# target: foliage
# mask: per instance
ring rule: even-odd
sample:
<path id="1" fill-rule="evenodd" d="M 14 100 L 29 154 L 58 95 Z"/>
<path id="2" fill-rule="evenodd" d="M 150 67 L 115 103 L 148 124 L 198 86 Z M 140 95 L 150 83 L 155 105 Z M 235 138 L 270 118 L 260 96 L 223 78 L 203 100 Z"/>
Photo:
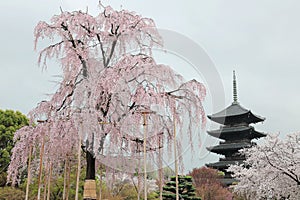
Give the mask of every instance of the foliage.
<path id="1" fill-rule="evenodd" d="M 190 172 L 189 173 L 190 177 L 191 175 L 193 179 L 193 183 L 195 184 L 195 187 L 199 187 L 202 185 L 208 184 L 209 185 L 216 184 L 220 184 L 220 179 L 222 176 L 217 170 L 210 168 L 206 167 L 202 167 L 200 168 L 195 168 Z"/>
<path id="2" fill-rule="evenodd" d="M 1 174 L 0 172 L 0 187 L 4 187 L 6 185 L 7 177 L 7 173 L 6 172 L 2 172 Z"/>
<path id="3" fill-rule="evenodd" d="M 152 191 L 154 192 L 150 192 L 147 197 L 148 200 L 159 200 L 159 196 L 158 192 Z"/>
<path id="4" fill-rule="evenodd" d="M 107 174 L 103 171 L 102 189 L 101 187 L 102 195 L 102 199 L 115 200 L 137 200 L 137 193 L 135 188 L 133 184 L 128 178 L 129 176 L 123 179 L 116 178 L 107 182 L 105 175 Z M 51 178 L 52 180 L 50 190 L 50 200 L 58 200 L 63 199 L 64 178 L 62 174 Z M 70 174 L 70 182 L 69 195 L 69 199 L 74 199 L 75 195 L 76 166 L 75 164 L 71 169 Z M 29 194 L 32 199 L 36 199 L 37 193 L 38 192 L 37 187 L 38 182 L 37 178 L 33 178 L 31 182 L 29 190 Z M 83 188 L 85 175 L 85 171 L 84 166 L 81 170 L 80 180 L 80 184 L 79 199 L 82 199 Z M 155 192 L 151 192 L 147 195 L 149 200 L 158 200 Z M 99 196 L 100 181 L 98 176 L 96 181 L 97 185 L 97 195 Z M 20 189 L 25 192 L 27 182 L 25 181 L 21 186 L 20 184 Z M 42 186 L 41 194 L 41 198 L 43 198 L 45 185 Z M 42 178 L 42 183 L 44 184 L 45 178 L 45 174 Z M 110 186 L 110 182 L 113 184 Z"/>
<path id="5" fill-rule="evenodd" d="M 163 180 L 169 180 L 171 176 L 175 176 L 175 173 L 173 169 L 172 169 L 168 166 L 162 168 Z M 147 179 L 154 180 L 158 180 L 159 178 L 159 169 L 151 171 L 149 171 L 147 173 Z M 146 168 L 148 169 L 151 167 L 147 168 L 149 167 Z"/>
<path id="6" fill-rule="evenodd" d="M 195 188 L 192 183 L 192 177 L 190 176 L 178 176 L 178 185 L 179 199 L 192 200 L 201 200 L 201 198 L 196 196 Z M 174 176 L 172 176 L 170 181 L 166 183 L 166 184 L 163 188 L 163 199 L 166 200 L 172 200 L 176 199 L 176 183 L 175 181 L 176 177 Z"/>
<path id="7" fill-rule="evenodd" d="M 163 168 L 163 176 L 164 180 L 170 180 L 171 177 L 176 175 L 175 174 L 175 173 L 173 169 L 172 169 L 168 166 L 167 166 Z"/>
<path id="8" fill-rule="evenodd" d="M 63 199 L 64 178 L 65 178 L 63 174 L 56 174 L 56 175 L 52 177 L 51 181 L 50 190 L 50 200 L 58 200 Z M 77 167 L 78 166 L 74 165 L 71 167 L 70 174 L 70 180 L 69 195 L 69 199 L 74 199 L 75 197 L 76 174 Z M 38 192 L 38 179 L 37 177 L 33 177 L 29 186 L 29 194 L 32 198 L 36 199 Z M 48 186 L 47 183 L 48 177 L 48 173 L 44 173 L 42 177 L 42 181 L 41 198 L 43 198 L 43 195 L 47 194 L 47 190 Z M 82 199 L 83 190 L 85 173 L 83 168 L 82 168 L 80 176 L 79 189 L 79 199 Z M 26 189 L 27 179 L 20 187 L 21 191 L 26 191 Z M 57 170 L 62 171 L 62 168 Z"/>
<path id="9" fill-rule="evenodd" d="M 0 200 L 24 200 L 25 198 L 25 192 L 17 188 L 13 187 L 0 187 Z M 33 200 L 33 199 L 34 198 L 30 199 Z"/>
<path id="10" fill-rule="evenodd" d="M 127 182 L 128 183 L 123 183 L 124 185 L 120 188 L 118 189 L 120 189 L 117 194 L 116 192 L 114 196 L 120 196 L 124 199 L 129 200 L 135 200 L 137 199 L 137 195 L 136 191 L 134 187 L 131 183 Z"/>
<path id="11" fill-rule="evenodd" d="M 228 170 L 233 173 L 234 177 L 240 181 L 234 186 L 234 190 L 250 199 L 292 199 L 296 200 L 299 199 L 300 193 L 300 133 L 288 134 L 285 139 L 280 139 L 278 135 L 268 135 L 264 141 L 264 143 L 242 151 L 246 157 L 245 165 L 232 165 Z"/>
<path id="12" fill-rule="evenodd" d="M 115 185 L 113 189 L 110 189 L 107 185 L 105 181 L 102 184 L 102 196 L 101 194 L 102 199 L 113 200 L 136 200 L 137 198 L 137 194 L 133 185 L 129 183 L 125 183 L 121 184 L 122 183 L 117 183 L 117 185 Z M 97 188 L 99 187 L 101 186 L 97 186 Z M 97 195 L 100 196 L 100 194 Z"/>
<path id="13" fill-rule="evenodd" d="M 6 182 L 6 170 L 9 164 L 11 155 L 11 151 L 14 145 L 13 137 L 15 132 L 22 127 L 29 124 L 29 121 L 25 115 L 18 111 L 6 110 L 0 110 L 0 178 L 0 186 L 4 186 Z"/>
<path id="14" fill-rule="evenodd" d="M 200 167 L 202 168 L 195 168 L 188 174 L 193 177 L 193 182 L 196 188 L 197 195 L 201 196 L 203 198 L 201 199 L 210 200 L 231 200 L 233 196 L 233 195 L 228 189 L 223 187 L 220 181 L 220 177 L 221 179 L 223 175 L 218 171 L 217 170 L 205 167 Z"/>
<path id="15" fill-rule="evenodd" d="M 235 193 L 233 193 L 233 200 L 252 200 L 252 199 L 247 197 L 247 196 L 241 194 Z"/>

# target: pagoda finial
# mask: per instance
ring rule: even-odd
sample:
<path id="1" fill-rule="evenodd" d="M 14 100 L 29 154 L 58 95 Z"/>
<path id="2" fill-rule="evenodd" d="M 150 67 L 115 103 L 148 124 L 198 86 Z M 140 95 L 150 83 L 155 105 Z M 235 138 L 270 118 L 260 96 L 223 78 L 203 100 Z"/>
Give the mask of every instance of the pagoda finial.
<path id="1" fill-rule="evenodd" d="M 237 99 L 237 86 L 236 79 L 235 70 L 233 70 L 233 103 L 237 103 L 238 102 Z"/>

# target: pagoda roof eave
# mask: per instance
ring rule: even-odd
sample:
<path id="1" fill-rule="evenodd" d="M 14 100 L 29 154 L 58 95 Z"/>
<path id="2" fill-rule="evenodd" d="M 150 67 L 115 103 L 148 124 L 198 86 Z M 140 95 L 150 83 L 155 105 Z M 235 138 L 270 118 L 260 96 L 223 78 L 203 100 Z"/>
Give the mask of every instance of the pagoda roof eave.
<path id="1" fill-rule="evenodd" d="M 227 151 L 230 150 L 237 150 L 250 147 L 252 146 L 251 143 L 243 142 L 239 143 L 235 143 L 221 144 L 216 146 L 208 147 L 206 149 L 211 152 L 217 153 L 222 155 L 223 154 Z"/>
<path id="2" fill-rule="evenodd" d="M 235 127 L 223 127 L 219 129 L 215 130 L 207 131 L 208 134 L 214 137 L 223 139 L 227 139 L 229 135 L 231 135 L 230 136 L 243 134 L 245 137 L 253 139 L 254 138 L 266 137 L 266 134 L 255 130 L 254 127 L 248 126 L 237 126 Z"/>
<path id="3" fill-rule="evenodd" d="M 251 110 L 246 109 L 236 102 L 235 102 L 231 104 L 231 105 L 224 109 L 214 114 L 206 116 L 211 120 L 221 124 L 230 124 L 230 121 L 232 121 L 236 118 L 241 118 L 243 115 L 245 119 L 247 119 L 246 123 L 251 124 L 249 123 L 254 123 L 261 122 L 265 120 L 265 118 L 252 113 Z"/>
<path id="4" fill-rule="evenodd" d="M 237 182 L 239 181 L 233 178 L 224 178 L 220 179 L 220 180 L 223 185 L 229 186 L 236 182 Z"/>
<path id="5" fill-rule="evenodd" d="M 221 161 L 213 163 L 209 163 L 205 165 L 208 167 L 220 169 L 223 169 L 229 167 L 227 166 L 237 164 L 241 164 L 245 161 L 243 160 L 233 160 L 231 161 Z"/>

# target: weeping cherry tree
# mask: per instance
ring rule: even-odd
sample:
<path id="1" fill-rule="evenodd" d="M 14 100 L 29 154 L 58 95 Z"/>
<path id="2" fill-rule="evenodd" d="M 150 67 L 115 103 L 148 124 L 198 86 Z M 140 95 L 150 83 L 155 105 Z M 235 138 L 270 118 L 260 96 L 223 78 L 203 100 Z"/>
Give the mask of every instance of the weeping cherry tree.
<path id="1" fill-rule="evenodd" d="M 100 13 L 96 17 L 81 11 L 68 12 L 63 10 L 59 15 L 53 16 L 50 22 L 39 22 L 34 31 L 36 49 L 41 49 L 38 61 L 43 68 L 47 68 L 48 59 L 57 59 L 61 65 L 62 71 L 62 77 L 57 90 L 48 101 L 41 101 L 37 107 L 30 112 L 31 125 L 22 129 L 15 135 L 16 145 L 13 151 L 12 161 L 9 168 L 9 179 L 16 184 L 20 172 L 26 167 L 31 147 L 36 158 L 41 159 L 42 144 L 44 152 L 42 162 L 50 162 L 54 165 L 61 165 L 69 156 L 79 154 L 78 147 L 82 148 L 86 156 L 86 179 L 95 179 L 95 166 L 96 160 L 105 160 L 105 164 L 113 166 L 115 161 L 109 156 L 119 154 L 136 158 L 138 141 L 142 141 L 144 120 L 148 121 L 147 132 L 147 149 L 155 149 L 162 136 L 166 142 L 174 139 L 174 123 L 192 145 L 193 134 L 199 125 L 205 125 L 205 116 L 202 104 L 206 93 L 204 85 L 195 80 L 185 81 L 182 76 L 178 74 L 168 66 L 156 63 L 152 56 L 152 47 L 163 47 L 162 40 L 152 20 L 126 10 L 116 11 L 109 7 L 100 6 Z M 49 39 L 50 44 L 46 47 L 39 47 L 38 42 L 43 39 Z M 145 111 L 150 114 L 144 115 Z M 171 142 L 166 143 L 171 146 Z M 180 146 L 180 141 L 176 145 Z"/>

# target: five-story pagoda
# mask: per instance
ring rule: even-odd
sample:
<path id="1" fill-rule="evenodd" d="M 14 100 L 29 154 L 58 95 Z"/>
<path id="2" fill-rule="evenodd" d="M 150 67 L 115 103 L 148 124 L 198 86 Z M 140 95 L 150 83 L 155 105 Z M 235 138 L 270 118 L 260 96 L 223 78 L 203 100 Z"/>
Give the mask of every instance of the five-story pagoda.
<path id="1" fill-rule="evenodd" d="M 250 126 L 250 124 L 261 122 L 266 119 L 254 114 L 249 110 L 242 107 L 237 100 L 237 92 L 235 72 L 233 70 L 233 103 L 229 106 L 223 110 L 217 113 L 208 116 L 208 118 L 217 123 L 221 124 L 220 128 L 216 130 L 207 131 L 208 134 L 214 137 L 222 139 L 217 146 L 207 147 L 207 150 L 214 153 L 220 154 L 225 156 L 224 158 L 220 158 L 219 162 L 206 164 L 206 166 L 222 171 L 226 174 L 222 180 L 223 184 L 227 185 L 231 185 L 235 180 L 231 176 L 226 170 L 230 164 L 241 163 L 245 160 L 245 157 L 239 154 L 238 150 L 250 147 L 256 144 L 251 140 L 266 136 L 265 134 L 257 131 L 255 131 L 254 127 Z"/>

